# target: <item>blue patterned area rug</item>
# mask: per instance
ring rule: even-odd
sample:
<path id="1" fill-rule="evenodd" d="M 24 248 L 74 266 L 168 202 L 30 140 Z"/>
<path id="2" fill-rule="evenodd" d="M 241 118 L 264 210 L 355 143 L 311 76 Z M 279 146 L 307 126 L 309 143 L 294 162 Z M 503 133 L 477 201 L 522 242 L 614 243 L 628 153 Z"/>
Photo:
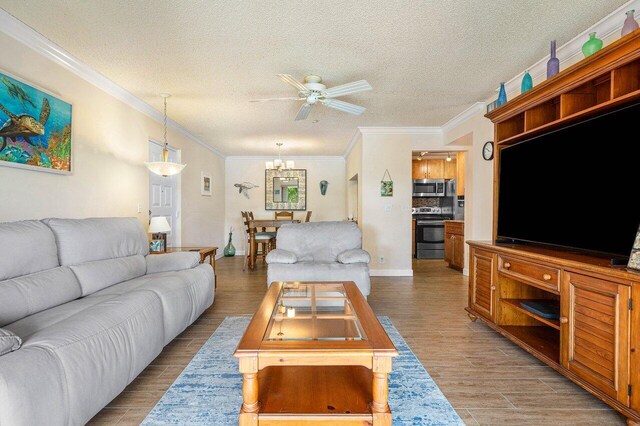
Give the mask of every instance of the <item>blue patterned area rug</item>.
<path id="1" fill-rule="evenodd" d="M 195 425 L 236 426 L 241 402 L 242 375 L 238 371 L 237 361 L 233 356 L 234 350 L 249 322 L 251 317 L 227 317 L 222 323 L 144 420 L 142 425 Z M 394 426 L 448 426 L 464 424 L 397 330 L 388 317 L 380 316 L 380 321 L 401 355 L 393 360 L 393 370 L 389 379 L 389 403 L 392 409 Z"/>

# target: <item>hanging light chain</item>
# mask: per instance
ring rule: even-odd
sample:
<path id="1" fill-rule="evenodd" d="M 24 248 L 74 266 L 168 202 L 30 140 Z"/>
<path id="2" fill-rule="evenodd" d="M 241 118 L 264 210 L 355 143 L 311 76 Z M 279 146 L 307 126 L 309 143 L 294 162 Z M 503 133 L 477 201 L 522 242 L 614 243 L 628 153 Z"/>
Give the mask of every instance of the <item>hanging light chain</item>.
<path id="1" fill-rule="evenodd" d="M 164 100 L 164 136 L 163 134 L 164 140 L 164 148 L 166 149 L 168 145 L 167 138 L 167 98 L 165 95 Z"/>

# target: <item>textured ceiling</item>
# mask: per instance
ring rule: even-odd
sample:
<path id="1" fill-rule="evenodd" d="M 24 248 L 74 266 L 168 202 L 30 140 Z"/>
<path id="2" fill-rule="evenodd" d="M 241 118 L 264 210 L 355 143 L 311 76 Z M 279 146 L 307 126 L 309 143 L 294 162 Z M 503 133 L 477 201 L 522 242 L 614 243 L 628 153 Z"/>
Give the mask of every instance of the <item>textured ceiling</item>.
<path id="1" fill-rule="evenodd" d="M 160 92 L 170 92 L 169 115 L 198 137 L 229 155 L 273 155 L 276 141 L 285 142 L 283 153 L 291 155 L 342 155 L 356 126 L 440 126 L 472 103 L 491 96 L 500 80 L 507 80 L 548 53 L 548 40 L 556 38 L 561 45 L 624 3 L 624 0 L 530 0 L 402 1 L 396 0 L 244 1 L 11 0 L 0 0 L 1 7 L 132 93 L 161 110 Z M 300 80 L 310 72 L 322 76 L 328 87 L 366 78 L 374 90 L 341 99 L 367 107 L 365 114 L 356 116 L 317 106 L 305 122 L 293 122 L 299 102 L 248 103 L 249 98 L 295 96 L 295 90 L 276 78 L 277 73 L 289 73 Z"/>

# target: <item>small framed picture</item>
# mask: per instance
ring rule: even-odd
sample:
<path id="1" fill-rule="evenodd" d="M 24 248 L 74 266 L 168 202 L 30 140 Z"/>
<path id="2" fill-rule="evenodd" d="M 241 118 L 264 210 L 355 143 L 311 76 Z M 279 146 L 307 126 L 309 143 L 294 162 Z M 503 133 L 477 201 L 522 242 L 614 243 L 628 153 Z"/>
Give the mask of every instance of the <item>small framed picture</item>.
<path id="1" fill-rule="evenodd" d="M 640 227 L 636 235 L 630 256 L 628 264 L 628 268 L 638 270 L 640 270 Z"/>
<path id="2" fill-rule="evenodd" d="M 201 195 L 204 196 L 212 196 L 212 179 L 210 174 L 209 173 L 201 172 Z"/>
<path id="3" fill-rule="evenodd" d="M 154 239 L 149 243 L 150 252 L 154 253 L 163 252 L 164 250 L 164 241 L 159 239 Z"/>

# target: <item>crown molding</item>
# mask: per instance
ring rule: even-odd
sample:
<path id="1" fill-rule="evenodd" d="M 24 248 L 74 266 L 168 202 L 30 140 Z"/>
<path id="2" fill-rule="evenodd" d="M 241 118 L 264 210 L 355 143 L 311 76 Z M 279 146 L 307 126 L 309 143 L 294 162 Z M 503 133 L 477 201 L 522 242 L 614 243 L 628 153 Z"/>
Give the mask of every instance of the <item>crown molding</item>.
<path id="1" fill-rule="evenodd" d="M 484 102 L 476 102 L 453 118 L 444 124 L 441 128 L 444 133 L 448 132 L 471 118 L 477 114 L 484 111 L 487 104 Z"/>
<path id="2" fill-rule="evenodd" d="M 359 128 L 356 128 L 355 132 L 345 150 L 344 155 L 343 153 L 343 158 L 347 159 L 351 152 L 355 146 L 358 140 L 358 139 L 362 134 Z"/>
<path id="3" fill-rule="evenodd" d="M 62 48 L 4 10 L 0 8 L 0 31 L 35 51 L 55 63 L 97 87 L 103 91 L 156 121 L 163 123 L 163 114 L 145 102 L 103 75 Z M 173 120 L 168 118 L 167 127 L 224 159 L 224 154 L 203 141 L 191 133 L 184 127 Z"/>
<path id="4" fill-rule="evenodd" d="M 640 10 L 640 0 L 631 0 L 620 7 L 561 46 L 557 47 L 557 54 L 562 70 L 562 64 L 570 61 L 577 56 L 582 56 L 582 46 L 588 38 L 589 33 L 596 32 L 598 37 L 603 40 L 615 33 L 621 31 L 625 18 L 624 13 L 631 9 Z M 534 81 L 546 80 L 546 64 L 548 60 L 548 54 L 546 56 L 529 67 L 522 70 L 528 70 Z M 522 73 L 505 82 L 505 89 L 507 93 L 520 92 Z"/>
<path id="5" fill-rule="evenodd" d="M 345 157 L 340 155 L 334 156 L 297 156 L 283 155 L 282 158 L 284 160 L 298 160 L 303 161 L 307 160 L 320 161 L 335 161 L 337 160 L 344 161 Z M 230 155 L 225 158 L 226 161 L 233 160 L 258 160 L 271 161 L 277 157 L 273 155 L 269 156 L 246 156 Z"/>
<path id="6" fill-rule="evenodd" d="M 409 127 L 395 127 L 389 126 L 387 127 L 357 127 L 361 134 L 392 134 L 415 135 L 438 134 L 442 134 L 442 128 L 437 126 Z"/>

